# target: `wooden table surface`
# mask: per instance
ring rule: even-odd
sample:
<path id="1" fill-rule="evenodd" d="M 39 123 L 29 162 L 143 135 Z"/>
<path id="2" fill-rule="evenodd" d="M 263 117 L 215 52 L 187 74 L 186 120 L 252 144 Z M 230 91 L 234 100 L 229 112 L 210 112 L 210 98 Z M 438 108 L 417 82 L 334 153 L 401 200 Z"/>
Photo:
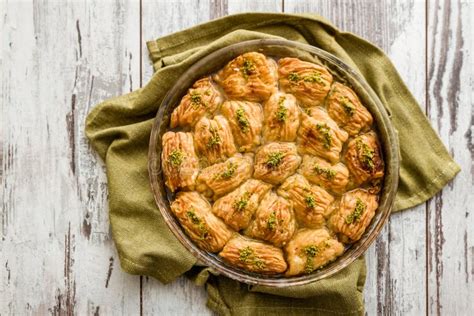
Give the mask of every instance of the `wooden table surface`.
<path id="1" fill-rule="evenodd" d="M 455 180 L 431 200 L 413 209 L 393 215 L 380 236 L 367 253 L 368 269 L 365 297 L 367 314 L 429 314 L 466 315 L 474 313 L 474 93 L 474 1 L 440 0 L 426 2 L 421 0 L 316 0 L 251 0 L 67 1 L 0 1 L 0 85 L 0 162 L 1 166 L 0 315 L 49 314 L 134 314 L 175 315 L 211 314 L 205 306 L 206 292 L 183 278 L 165 286 L 151 278 L 128 275 L 121 271 L 109 229 L 107 199 L 107 187 L 104 164 L 91 149 L 84 135 L 84 121 L 89 110 L 104 99 L 129 92 L 145 84 L 153 73 L 144 42 L 218 17 L 244 11 L 264 11 L 293 13 L 314 12 L 325 16 L 342 29 L 353 32 L 375 43 L 388 54 L 462 170 Z"/>

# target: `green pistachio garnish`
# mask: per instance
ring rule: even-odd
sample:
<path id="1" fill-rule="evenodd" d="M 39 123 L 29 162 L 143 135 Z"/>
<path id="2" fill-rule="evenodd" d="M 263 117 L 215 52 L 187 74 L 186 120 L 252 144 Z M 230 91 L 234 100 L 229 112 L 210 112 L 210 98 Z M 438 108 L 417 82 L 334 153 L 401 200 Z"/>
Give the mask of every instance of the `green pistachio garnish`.
<path id="1" fill-rule="evenodd" d="M 231 178 L 234 174 L 236 170 L 237 166 L 235 163 L 231 162 L 228 165 L 226 170 L 220 174 L 220 178 L 223 179 L 227 179 Z"/>
<path id="2" fill-rule="evenodd" d="M 239 200 L 235 201 L 233 207 L 239 212 L 244 211 L 248 203 L 249 199 L 249 195 L 248 192 L 245 192 Z"/>
<path id="3" fill-rule="evenodd" d="M 355 112 L 356 107 L 355 106 L 352 102 L 350 102 L 348 98 L 344 96 L 339 99 L 340 103 L 344 110 L 347 116 L 353 116 Z"/>
<path id="4" fill-rule="evenodd" d="M 283 158 L 283 153 L 279 152 L 273 152 L 275 153 L 270 153 L 267 158 L 266 164 L 268 168 L 274 168 L 276 167 L 282 162 Z"/>
<path id="5" fill-rule="evenodd" d="M 208 231 L 206 225 L 202 221 L 196 214 L 194 208 L 190 208 L 186 213 L 187 216 L 196 227 L 197 227 L 200 234 L 200 238 L 203 239 L 205 239 L 208 235 Z"/>
<path id="6" fill-rule="evenodd" d="M 302 254 L 306 256 L 305 272 L 309 274 L 315 270 L 313 260 L 323 249 L 326 249 L 330 247 L 330 245 L 327 240 L 322 242 L 318 245 L 309 245 L 303 248 L 302 250 Z"/>
<path id="7" fill-rule="evenodd" d="M 288 80 L 293 83 L 297 83 L 301 78 L 300 77 L 297 73 L 293 72 L 292 72 L 288 74 Z"/>
<path id="8" fill-rule="evenodd" d="M 256 69 L 254 64 L 251 60 L 245 59 L 241 68 L 241 70 L 243 75 L 247 80 L 248 76 L 249 76 L 254 73 Z"/>
<path id="9" fill-rule="evenodd" d="M 240 129 L 243 131 L 241 132 L 247 133 L 250 125 L 245 113 L 244 109 L 241 107 L 238 108 L 236 112 L 236 119 Z"/>
<path id="10" fill-rule="evenodd" d="M 358 222 L 365 211 L 367 206 L 366 205 L 360 198 L 357 198 L 356 203 L 356 205 L 352 213 L 347 216 L 345 220 L 346 224 L 351 224 L 355 222 Z"/>
<path id="11" fill-rule="evenodd" d="M 217 129 L 213 128 L 210 128 L 211 136 L 208 141 L 207 147 L 213 147 L 221 144 L 221 139 L 219 134 L 218 133 Z"/>
<path id="12" fill-rule="evenodd" d="M 286 99 L 286 97 L 282 96 L 279 98 L 278 105 L 278 110 L 276 114 L 277 120 L 280 122 L 285 122 L 287 118 L 287 114 L 288 110 L 284 105 L 284 103 Z"/>
<path id="13" fill-rule="evenodd" d="M 263 269 L 265 266 L 264 261 L 259 258 L 255 255 L 254 250 L 249 246 L 239 250 L 239 260 L 244 263 L 254 264 L 258 269 Z"/>
<path id="14" fill-rule="evenodd" d="M 358 154 L 362 163 L 365 167 L 371 171 L 373 171 L 375 167 L 374 160 L 374 149 L 370 148 L 370 146 L 364 142 L 363 142 L 361 138 L 356 139 L 356 143 Z"/>
<path id="15" fill-rule="evenodd" d="M 330 132 L 330 129 L 326 123 L 322 124 L 323 123 L 317 123 L 316 126 L 317 129 L 320 134 L 321 134 L 324 148 L 329 149 L 332 143 L 332 136 Z"/>
<path id="16" fill-rule="evenodd" d="M 305 201 L 308 208 L 314 208 L 316 206 L 316 202 L 315 198 L 311 195 L 309 195 L 305 197 Z"/>
<path id="17" fill-rule="evenodd" d="M 337 173 L 335 170 L 328 168 L 324 168 L 322 167 L 318 164 L 316 164 L 313 170 L 314 170 L 314 172 L 320 175 L 324 175 L 326 179 L 331 180 L 333 180 L 335 177 Z"/>
<path id="18" fill-rule="evenodd" d="M 304 77 L 303 80 L 304 82 L 315 83 L 317 83 L 316 82 L 324 85 L 324 82 L 321 76 L 321 73 L 316 71 L 309 75 Z"/>
<path id="19" fill-rule="evenodd" d="M 273 212 L 269 215 L 269 217 L 267 221 L 267 227 L 270 231 L 274 231 L 275 230 L 276 222 L 277 224 L 276 214 L 277 213 Z"/>
<path id="20" fill-rule="evenodd" d="M 184 159 L 184 155 L 182 151 L 174 149 L 169 155 L 168 158 L 169 163 L 175 168 L 180 166 L 182 163 Z"/>

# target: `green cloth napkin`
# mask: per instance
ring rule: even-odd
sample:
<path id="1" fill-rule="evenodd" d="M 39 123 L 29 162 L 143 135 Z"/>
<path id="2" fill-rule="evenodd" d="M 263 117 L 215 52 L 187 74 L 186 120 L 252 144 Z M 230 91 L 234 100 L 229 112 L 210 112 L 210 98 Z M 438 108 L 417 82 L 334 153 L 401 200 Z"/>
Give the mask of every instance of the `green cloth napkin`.
<path id="1" fill-rule="evenodd" d="M 108 100 L 95 107 L 87 117 L 86 133 L 92 145 L 106 164 L 109 189 L 110 222 L 113 236 L 120 258 L 122 268 L 129 273 L 153 276 L 166 284 L 185 273 L 199 284 L 205 285 L 209 295 L 208 306 L 222 315 L 248 315 L 363 314 L 363 288 L 365 280 L 365 259 L 359 259 L 339 273 L 331 277 L 308 285 L 281 289 L 245 285 L 221 276 L 214 275 L 212 270 L 195 264 L 196 260 L 174 237 L 164 222 L 155 204 L 150 187 L 147 169 L 148 143 L 153 120 L 163 97 L 179 76 L 194 63 L 211 52 L 231 44 L 246 40 L 265 38 L 282 38 L 305 43 L 321 48 L 337 56 L 362 74 L 386 107 L 399 134 L 402 162 L 395 210 L 402 210 L 416 205 L 430 198 L 442 188 L 460 169 L 450 156 L 388 58 L 380 49 L 351 33 L 341 32 L 321 17 L 314 15 L 300 15 L 250 13 L 230 16 L 197 26 L 147 43 L 151 59 L 156 72 L 146 86 L 129 94 Z"/>

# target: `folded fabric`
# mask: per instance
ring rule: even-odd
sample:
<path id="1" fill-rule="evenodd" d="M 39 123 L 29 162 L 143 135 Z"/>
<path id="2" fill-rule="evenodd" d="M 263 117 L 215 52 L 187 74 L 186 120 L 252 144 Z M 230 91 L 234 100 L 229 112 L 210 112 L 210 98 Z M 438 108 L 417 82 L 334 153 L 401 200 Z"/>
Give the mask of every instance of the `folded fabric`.
<path id="1" fill-rule="evenodd" d="M 175 238 L 166 225 L 157 208 L 150 187 L 147 168 L 148 143 L 153 120 L 163 97 L 180 75 L 194 63 L 211 52 L 231 44 L 247 40 L 265 38 L 281 38 L 306 43 L 323 49 L 337 56 L 362 74 L 390 113 L 393 124 L 398 130 L 402 163 L 400 173 L 400 183 L 396 199 L 395 211 L 409 208 L 425 201 L 438 192 L 460 169 L 450 156 L 388 58 L 380 49 L 351 33 L 341 32 L 321 17 L 314 15 L 299 15 L 251 13 L 230 16 L 191 28 L 147 43 L 155 73 L 148 84 L 143 88 L 128 94 L 105 101 L 94 108 L 87 117 L 86 133 L 92 145 L 106 164 L 109 189 L 109 213 L 112 233 L 120 258 L 122 268 L 129 273 L 153 276 L 166 284 L 184 273 L 200 284 L 205 284 L 209 297 L 208 306 L 222 315 L 345 314 L 363 314 L 363 287 L 365 280 L 365 263 L 363 259 L 358 260 L 336 275 L 304 286 L 279 289 L 256 286 L 252 287 L 214 274 L 211 269 L 196 265 L 196 260 Z"/>

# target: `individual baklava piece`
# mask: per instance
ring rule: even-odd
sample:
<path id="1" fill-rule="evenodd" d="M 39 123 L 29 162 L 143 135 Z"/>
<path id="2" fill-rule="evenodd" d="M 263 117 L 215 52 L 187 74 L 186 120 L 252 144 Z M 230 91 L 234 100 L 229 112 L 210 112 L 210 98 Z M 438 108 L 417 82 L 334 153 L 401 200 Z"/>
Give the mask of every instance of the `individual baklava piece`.
<path id="1" fill-rule="evenodd" d="M 220 71 L 214 76 L 214 80 L 223 88 L 229 99 L 238 100 L 243 100 L 257 102 L 262 102 L 269 98 L 272 93 L 276 91 L 277 87 L 277 66 L 274 60 L 266 57 L 265 55 L 255 52 L 250 52 L 239 56 L 231 61 Z"/>
<path id="2" fill-rule="evenodd" d="M 236 153 L 236 149 L 229 124 L 223 116 L 218 115 L 211 119 L 204 117 L 196 124 L 194 138 L 197 153 L 203 158 L 205 164 L 209 165 L 226 159 L 232 156 Z"/>
<path id="3" fill-rule="evenodd" d="M 374 216 L 378 205 L 377 196 L 369 193 L 363 189 L 355 189 L 344 194 L 341 199 L 329 221 L 329 225 L 333 231 L 339 234 L 340 240 L 346 243 L 354 242 L 359 240 Z"/>
<path id="4" fill-rule="evenodd" d="M 208 197 L 213 197 L 214 199 L 227 193 L 238 187 L 238 186 L 251 177 L 253 170 L 253 156 L 250 154 L 245 155 L 238 154 L 228 159 L 224 162 L 215 164 L 203 169 L 196 179 L 196 190 Z"/>
<path id="5" fill-rule="evenodd" d="M 349 179 L 349 172 L 346 166 L 340 162 L 333 165 L 324 159 L 314 156 L 304 154 L 302 162 L 298 171 L 300 173 L 311 182 L 335 193 L 342 194 L 346 189 Z"/>
<path id="6" fill-rule="evenodd" d="M 189 189 L 193 189 L 198 173 L 198 160 L 195 151 L 192 133 L 176 132 L 170 132 L 165 133 L 162 138 L 162 153 L 161 158 L 165 181 L 166 186 L 173 192 L 178 188 Z"/>
<path id="7" fill-rule="evenodd" d="M 220 251 L 232 236 L 233 232 L 217 217 L 211 211 L 211 207 L 208 201 L 198 193 L 193 191 L 191 192 L 182 191 L 177 194 L 176 198 L 171 205 L 171 209 L 174 214 L 187 234 L 201 249 L 212 252 L 216 252 Z"/>
<path id="8" fill-rule="evenodd" d="M 283 273 L 287 268 L 287 264 L 283 256 L 283 253 L 281 249 L 240 235 L 238 235 L 228 241 L 228 242 L 219 254 L 219 256 L 232 265 L 253 272 L 265 274 L 274 274 Z"/>
<path id="9" fill-rule="evenodd" d="M 205 115 L 212 115 L 219 107 L 223 101 L 223 98 L 221 94 L 212 83 L 210 77 L 205 77 L 195 82 L 193 86 L 189 89 L 187 93 L 181 100 L 178 106 L 174 110 L 171 116 L 171 128 L 193 126 Z"/>
<path id="10" fill-rule="evenodd" d="M 381 154 L 380 147 L 376 134 L 373 131 L 365 134 L 360 135 L 353 139 L 348 143 L 347 150 L 345 154 L 345 162 L 352 176 L 353 182 L 357 185 L 382 178 L 384 174 L 384 165 Z"/>
<path id="11" fill-rule="evenodd" d="M 289 176 L 295 172 L 301 162 L 301 158 L 297 153 L 296 146 L 292 143 L 272 142 L 274 143 L 269 143 L 259 148 L 256 152 L 254 170 L 254 177 L 275 185 L 281 183 Z"/>
<path id="12" fill-rule="evenodd" d="M 286 255 L 289 266 L 285 276 L 293 276 L 303 274 L 309 274 L 333 261 L 344 252 L 344 246 L 337 239 L 333 238 L 325 228 L 315 230 L 305 229 L 299 230 L 285 248 Z"/>
<path id="13" fill-rule="evenodd" d="M 309 154 L 319 156 L 328 160 L 332 163 L 339 161 L 343 144 L 348 138 L 348 134 L 337 125 L 322 108 L 311 108 L 311 117 L 303 112 L 297 140 L 298 146 L 298 152 L 302 154 Z"/>
<path id="14" fill-rule="evenodd" d="M 328 113 L 335 122 L 352 136 L 356 135 L 363 131 L 367 130 L 372 125 L 373 121 L 372 116 L 365 106 L 363 106 L 355 92 L 350 88 L 340 83 L 335 82 L 329 95 L 326 102 Z"/>
<path id="15" fill-rule="evenodd" d="M 264 105 L 264 117 L 263 136 L 266 141 L 284 141 L 293 142 L 296 138 L 297 132 L 299 125 L 299 110 L 294 95 L 277 92 L 271 96 Z"/>
<path id="16" fill-rule="evenodd" d="M 311 185 L 301 174 L 296 174 L 285 180 L 285 181 L 278 189 L 278 194 L 292 201 L 295 215 L 298 222 L 305 227 L 318 228 L 324 225 L 326 219 L 330 214 L 332 210 L 330 206 L 334 199 L 332 195 L 322 188 L 315 185 Z"/>
<path id="17" fill-rule="evenodd" d="M 282 247 L 290 240 L 294 233 L 296 228 L 296 223 L 293 212 L 291 202 L 284 198 L 279 196 L 271 190 L 265 196 L 261 202 L 255 214 L 255 219 L 250 224 L 245 234 L 250 237 L 266 241 L 278 247 Z"/>
<path id="18" fill-rule="evenodd" d="M 261 135 L 263 115 L 261 106 L 260 104 L 246 101 L 226 101 L 222 106 L 221 111 L 228 121 L 233 134 L 235 143 L 239 152 L 245 152 L 254 150 L 256 146 L 260 145 L 261 141 Z"/>
<path id="19" fill-rule="evenodd" d="M 321 65 L 305 61 L 295 58 L 281 58 L 278 63 L 278 70 L 280 87 L 286 92 L 294 95 L 303 107 L 306 107 L 322 105 L 330 90 L 331 85 L 333 81 L 333 77 L 326 67 Z"/>
<path id="20" fill-rule="evenodd" d="M 226 224 L 236 231 L 237 231 L 247 228 L 259 204 L 267 192 L 271 189 L 271 185 L 259 180 L 251 179 L 244 183 L 238 188 L 217 200 L 213 205 L 212 212 L 219 217 L 223 219 Z"/>

